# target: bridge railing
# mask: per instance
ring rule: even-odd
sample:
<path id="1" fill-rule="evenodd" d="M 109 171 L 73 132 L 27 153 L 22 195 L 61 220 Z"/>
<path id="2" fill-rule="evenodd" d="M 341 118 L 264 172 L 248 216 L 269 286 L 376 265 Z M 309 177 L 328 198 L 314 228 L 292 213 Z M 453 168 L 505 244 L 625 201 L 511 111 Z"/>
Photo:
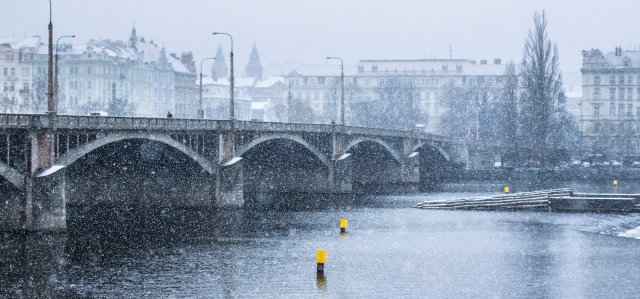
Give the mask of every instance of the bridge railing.
<path id="1" fill-rule="evenodd" d="M 169 118 L 135 117 L 89 116 L 57 115 L 56 120 L 56 128 L 64 129 L 123 130 L 166 130 L 170 131 L 193 130 L 228 130 L 232 128 L 231 121 L 227 120 L 179 119 Z M 437 141 L 451 141 L 450 138 L 440 135 L 422 132 L 380 128 L 372 128 L 353 126 L 343 126 L 327 124 L 290 123 L 270 122 L 242 121 L 233 121 L 234 128 L 240 130 L 286 132 L 307 132 L 328 133 L 334 130 L 339 133 L 383 136 L 390 137 L 412 137 Z M 49 127 L 49 116 L 44 114 L 0 114 L 0 127 L 7 128 L 44 128 Z"/>

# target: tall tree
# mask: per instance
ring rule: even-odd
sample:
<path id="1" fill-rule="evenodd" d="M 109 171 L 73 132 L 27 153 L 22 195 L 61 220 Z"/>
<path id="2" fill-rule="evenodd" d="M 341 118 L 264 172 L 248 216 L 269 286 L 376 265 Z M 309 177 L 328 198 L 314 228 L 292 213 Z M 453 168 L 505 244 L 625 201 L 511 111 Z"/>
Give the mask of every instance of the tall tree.
<path id="1" fill-rule="evenodd" d="M 501 94 L 495 107 L 496 113 L 496 140 L 501 150 L 501 155 L 504 162 L 512 163 L 518 161 L 518 125 L 519 121 L 518 116 L 518 95 L 519 89 L 518 76 L 514 62 L 506 65 L 505 71 L 504 82 Z"/>
<path id="2" fill-rule="evenodd" d="M 549 139 L 551 131 L 551 125 L 554 109 L 558 102 L 562 84 L 561 76 L 559 68 L 559 59 L 557 47 L 551 40 L 549 36 L 547 19 L 544 12 L 534 14 L 534 26 L 529 33 L 525 44 L 521 72 L 521 77 L 523 85 L 523 91 L 521 97 L 521 120 L 522 132 L 527 132 L 530 136 L 524 136 L 523 141 L 530 150 L 532 160 L 538 161 L 542 168 L 546 168 L 547 164 L 545 153 L 549 148 Z"/>

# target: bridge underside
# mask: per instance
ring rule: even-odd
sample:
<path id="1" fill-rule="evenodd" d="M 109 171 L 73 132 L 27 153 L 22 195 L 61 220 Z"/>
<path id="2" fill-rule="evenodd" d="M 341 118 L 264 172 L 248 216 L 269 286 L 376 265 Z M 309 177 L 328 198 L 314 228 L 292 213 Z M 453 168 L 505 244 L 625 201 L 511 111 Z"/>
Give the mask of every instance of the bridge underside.
<path id="1" fill-rule="evenodd" d="M 242 164 L 244 175 L 244 186 L 245 204 L 250 207 L 279 207 L 297 205 L 298 203 L 286 202 L 284 198 L 290 198 L 292 194 L 324 194 L 332 192 L 332 187 L 329 181 L 329 168 L 322 161 L 311 152 L 296 142 L 284 139 L 277 139 L 262 143 L 247 151 L 243 156 Z"/>

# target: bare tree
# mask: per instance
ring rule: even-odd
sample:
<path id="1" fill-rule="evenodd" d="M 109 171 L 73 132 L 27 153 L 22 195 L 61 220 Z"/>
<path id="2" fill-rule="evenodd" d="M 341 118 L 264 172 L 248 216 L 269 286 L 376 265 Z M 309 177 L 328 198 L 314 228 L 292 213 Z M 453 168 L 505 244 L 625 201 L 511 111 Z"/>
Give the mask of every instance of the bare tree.
<path id="1" fill-rule="evenodd" d="M 555 106 L 557 105 L 562 86 L 562 82 L 559 67 L 559 59 L 557 47 L 551 40 L 549 36 L 547 19 L 544 12 L 534 14 L 534 27 L 529 33 L 524 49 L 524 55 L 522 63 L 521 76 L 523 87 L 521 98 L 521 119 L 522 133 L 526 132 L 529 136 L 522 134 L 524 142 L 529 149 L 531 154 L 530 159 L 538 162 L 542 168 L 546 168 L 545 152 L 549 149 L 549 138 L 551 131 L 551 124 Z"/>
<path id="2" fill-rule="evenodd" d="M 389 77 L 381 80 L 376 91 L 378 100 L 374 102 L 375 112 L 373 118 L 372 125 L 376 127 L 380 127 L 400 129 L 413 129 L 418 121 L 418 111 L 417 107 L 418 101 L 418 92 L 414 80 L 410 78 L 394 77 Z"/>

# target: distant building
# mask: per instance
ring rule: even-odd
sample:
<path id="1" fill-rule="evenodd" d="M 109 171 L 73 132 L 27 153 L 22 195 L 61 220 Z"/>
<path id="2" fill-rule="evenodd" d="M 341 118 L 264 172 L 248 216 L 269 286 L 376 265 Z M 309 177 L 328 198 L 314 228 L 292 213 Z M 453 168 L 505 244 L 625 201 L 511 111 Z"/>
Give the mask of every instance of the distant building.
<path id="1" fill-rule="evenodd" d="M 91 40 L 83 45 L 61 44 L 58 53 L 58 114 L 86 114 L 93 111 L 103 111 L 115 116 L 135 116 L 164 117 L 170 110 L 175 117 L 197 117 L 197 89 L 194 63 L 191 53 L 182 53 L 180 57 L 174 53 L 170 53 L 152 40 L 146 41 L 143 37 L 139 37 L 134 27 L 128 41 L 100 40 Z M 39 40 L 28 39 L 27 41 L 12 43 L 4 43 L 3 49 L 8 53 L 14 53 L 15 57 L 28 53 L 19 62 L 21 70 L 25 69 L 25 76 L 21 81 L 23 91 L 30 87 L 18 104 L 9 107 L 18 107 L 16 112 L 27 113 L 46 113 L 47 67 L 48 60 L 47 46 Z M 7 68 L 18 67 L 15 63 L 0 61 L 0 69 Z M 30 83 L 26 74 L 32 68 Z M 3 83 L 12 81 L 0 79 Z M 9 83 L 7 90 L 11 90 Z"/>
<path id="2" fill-rule="evenodd" d="M 46 110 L 46 98 L 47 86 L 42 84 L 34 84 L 34 82 L 47 83 L 37 79 L 42 79 L 46 80 L 46 76 L 41 78 L 43 72 L 34 68 L 34 62 L 41 45 L 40 37 L 33 37 L 18 41 L 12 39 L 0 40 L 0 113 L 32 113 Z"/>
<path id="3" fill-rule="evenodd" d="M 249 120 L 275 122 L 287 122 L 287 87 L 285 77 L 263 77 L 263 69 L 257 48 L 254 44 L 251 51 L 248 62 L 245 68 L 245 76 L 239 78 L 236 72 L 234 93 L 235 105 L 235 117 L 239 120 Z M 203 79 L 203 109 L 205 113 L 205 118 L 218 119 L 229 119 L 229 112 L 230 84 L 226 68 L 225 57 L 222 51 L 219 47 L 212 71 L 212 76 Z"/>
<path id="4" fill-rule="evenodd" d="M 385 59 L 381 60 L 360 60 L 355 69 L 345 69 L 345 119 L 348 124 L 365 125 L 358 121 L 358 114 L 371 109 L 377 109 L 371 104 L 381 100 L 380 88 L 384 88 L 386 82 L 398 77 L 405 84 L 400 88 L 410 89 L 420 115 L 422 116 L 417 125 L 430 132 L 440 132 L 441 126 L 441 119 L 446 107 L 443 102 L 443 95 L 444 87 L 451 83 L 457 85 L 472 85 L 480 82 L 494 84 L 501 84 L 505 71 L 505 66 L 500 59 L 496 59 L 491 63 L 485 60 L 478 61 L 463 59 Z M 331 70 L 315 71 L 296 70 L 290 73 L 287 78 L 291 87 L 291 95 L 293 103 L 300 102 L 310 107 L 314 114 L 314 122 L 328 123 L 339 119 L 339 72 L 334 66 Z"/>
<path id="5" fill-rule="evenodd" d="M 605 54 L 599 49 L 586 50 L 582 52 L 583 60 L 582 71 L 582 98 L 579 102 L 577 117 L 582 134 L 584 149 L 588 152 L 609 154 L 610 158 L 622 159 L 626 156 L 640 154 L 640 138 L 639 133 L 640 105 L 635 102 L 640 101 L 640 51 L 629 51 L 618 47 L 613 51 Z"/>

